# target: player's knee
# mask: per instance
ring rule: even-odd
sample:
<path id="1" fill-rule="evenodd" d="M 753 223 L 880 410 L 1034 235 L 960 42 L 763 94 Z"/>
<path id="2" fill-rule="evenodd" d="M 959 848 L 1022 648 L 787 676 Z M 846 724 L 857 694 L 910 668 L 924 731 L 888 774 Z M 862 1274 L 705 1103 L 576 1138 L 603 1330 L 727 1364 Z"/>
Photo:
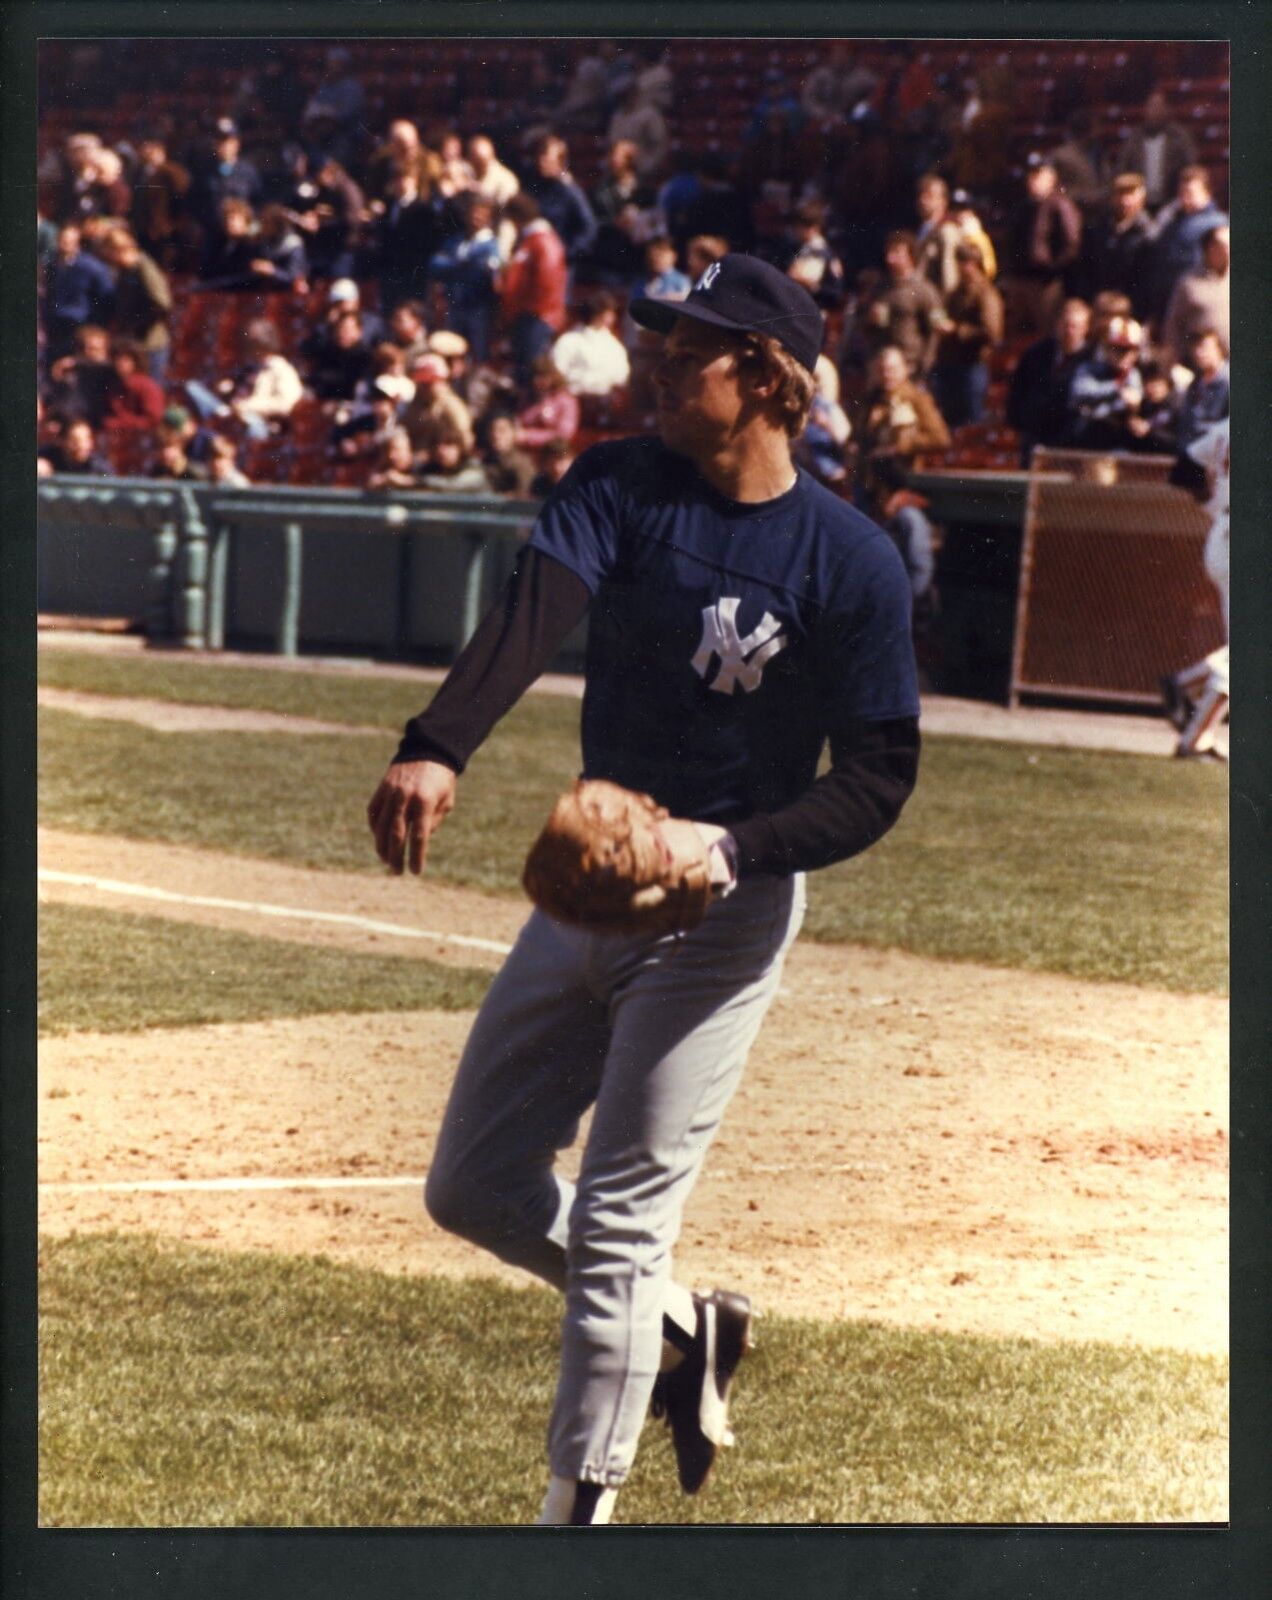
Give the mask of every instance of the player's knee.
<path id="1" fill-rule="evenodd" d="M 435 1163 L 426 1180 L 424 1199 L 426 1212 L 433 1222 L 443 1230 L 480 1244 L 499 1226 L 501 1208 L 488 1185 L 479 1184 L 463 1174 Z"/>

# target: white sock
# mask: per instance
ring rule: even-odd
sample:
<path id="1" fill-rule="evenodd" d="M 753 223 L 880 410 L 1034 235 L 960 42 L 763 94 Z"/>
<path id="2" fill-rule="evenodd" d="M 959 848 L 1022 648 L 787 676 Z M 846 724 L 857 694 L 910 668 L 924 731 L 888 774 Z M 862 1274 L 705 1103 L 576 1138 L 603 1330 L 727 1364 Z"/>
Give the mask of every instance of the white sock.
<path id="1" fill-rule="evenodd" d="M 590 1491 L 600 1489 L 595 1506 L 588 1521 L 591 1525 L 609 1524 L 618 1490 L 587 1484 L 581 1484 L 575 1480 L 552 1475 L 543 1504 L 535 1525 L 571 1525 L 578 1493 L 581 1487 Z"/>
<path id="2" fill-rule="evenodd" d="M 668 1285 L 662 1313 L 691 1339 L 697 1330 L 697 1311 L 691 1291 L 679 1284 L 672 1282 Z M 664 1337 L 659 1371 L 665 1372 L 674 1369 L 684 1359 L 683 1352 Z"/>

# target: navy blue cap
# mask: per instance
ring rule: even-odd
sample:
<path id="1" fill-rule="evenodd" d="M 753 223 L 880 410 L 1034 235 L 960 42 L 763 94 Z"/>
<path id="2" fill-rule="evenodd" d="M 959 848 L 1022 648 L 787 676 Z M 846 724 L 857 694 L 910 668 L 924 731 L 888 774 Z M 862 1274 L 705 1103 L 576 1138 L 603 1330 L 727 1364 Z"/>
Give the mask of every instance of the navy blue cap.
<path id="1" fill-rule="evenodd" d="M 809 292 L 779 269 L 754 256 L 731 252 L 706 268 L 685 300 L 673 301 L 639 297 L 628 307 L 634 322 L 660 333 L 668 333 L 678 317 L 685 317 L 725 329 L 771 336 L 810 371 L 814 369 L 823 344 L 824 326 L 822 315 Z"/>

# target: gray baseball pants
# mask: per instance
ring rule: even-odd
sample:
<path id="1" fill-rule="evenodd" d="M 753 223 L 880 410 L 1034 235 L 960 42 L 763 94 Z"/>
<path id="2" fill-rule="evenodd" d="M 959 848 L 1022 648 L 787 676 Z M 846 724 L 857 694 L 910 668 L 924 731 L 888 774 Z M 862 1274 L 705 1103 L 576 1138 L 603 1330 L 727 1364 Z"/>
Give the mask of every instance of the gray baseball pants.
<path id="1" fill-rule="evenodd" d="M 684 1205 L 733 1093 L 803 917 L 804 880 L 800 876 L 747 878 L 690 933 L 656 938 L 591 934 L 566 927 L 534 911 L 481 1007 L 460 1063 L 427 1181 L 426 1205 L 435 1222 L 564 1290 L 566 1301 L 559 1382 L 549 1429 L 549 1461 L 555 1476 L 618 1487 L 629 1472 L 661 1359 L 664 1303 Z M 588 1107 L 594 1113 L 576 1187 L 553 1171 L 557 1153 L 573 1143 Z"/>

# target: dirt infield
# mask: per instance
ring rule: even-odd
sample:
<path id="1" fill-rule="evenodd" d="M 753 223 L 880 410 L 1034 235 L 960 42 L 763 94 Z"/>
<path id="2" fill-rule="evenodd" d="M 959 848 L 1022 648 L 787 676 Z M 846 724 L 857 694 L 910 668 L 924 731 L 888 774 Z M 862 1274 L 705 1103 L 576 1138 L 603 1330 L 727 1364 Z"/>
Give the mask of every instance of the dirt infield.
<path id="1" fill-rule="evenodd" d="M 767 1309 L 1049 1339 L 1091 1338 L 1204 1351 L 1227 1349 L 1227 1002 L 930 960 L 895 952 L 800 944 L 691 1204 L 677 1259 L 687 1281 L 736 1283 Z M 217 1246 L 328 1254 L 396 1272 L 490 1273 L 490 1260 L 442 1235 L 422 1218 L 418 1188 L 468 1015 L 425 1013 L 317 1018 L 45 1040 L 40 1060 L 40 1225 L 48 1230 L 146 1228 Z M 395 925 L 508 940 L 522 920 L 525 905 L 443 886 L 314 872 L 195 850 L 45 831 L 40 837 L 41 868 L 210 897 L 364 916 Z M 256 911 L 134 900 L 80 885 L 43 884 L 42 895 L 359 949 L 485 964 L 497 955 L 331 923 L 265 921 Z M 377 1179 L 361 1187 L 70 1194 L 50 1184 L 205 1180 Z"/>

